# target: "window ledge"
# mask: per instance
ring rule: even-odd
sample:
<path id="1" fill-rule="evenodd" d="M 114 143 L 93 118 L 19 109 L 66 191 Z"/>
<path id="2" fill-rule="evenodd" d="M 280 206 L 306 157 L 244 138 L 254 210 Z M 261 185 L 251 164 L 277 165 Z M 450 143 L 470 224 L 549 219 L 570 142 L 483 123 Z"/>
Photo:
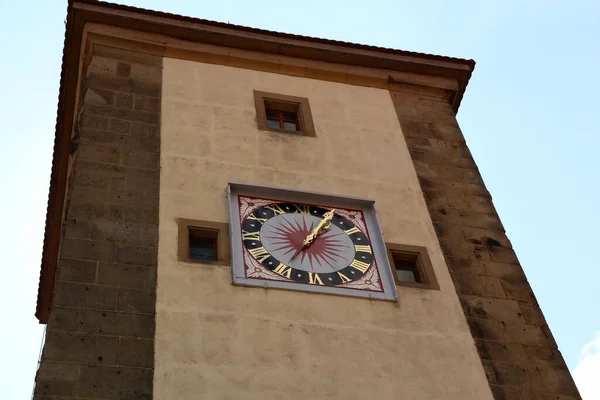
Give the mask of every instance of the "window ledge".
<path id="1" fill-rule="evenodd" d="M 187 259 L 180 259 L 179 261 L 183 263 L 196 264 L 194 265 L 200 264 L 210 266 L 220 266 L 231 267 L 231 262 L 227 260 L 198 260 L 189 258 Z"/>
<path id="2" fill-rule="evenodd" d="M 267 127 L 261 130 L 264 130 L 272 132 L 281 133 L 289 135 L 293 135 L 301 137 L 304 136 L 309 136 L 306 131 L 300 130 L 293 131 L 291 130 L 279 129 Z"/>
<path id="3" fill-rule="evenodd" d="M 438 285 L 428 284 L 430 283 L 404 282 L 396 282 L 396 286 L 408 287 L 417 289 L 434 290 L 438 290 L 440 289 Z"/>

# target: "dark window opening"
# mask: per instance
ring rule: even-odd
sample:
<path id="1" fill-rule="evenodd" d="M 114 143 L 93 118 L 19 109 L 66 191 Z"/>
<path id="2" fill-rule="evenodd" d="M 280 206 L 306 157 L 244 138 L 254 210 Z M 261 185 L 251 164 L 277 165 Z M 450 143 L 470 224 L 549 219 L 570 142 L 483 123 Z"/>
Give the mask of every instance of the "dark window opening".
<path id="1" fill-rule="evenodd" d="M 395 276 L 398 282 L 419 283 L 426 283 L 423 278 L 421 271 L 420 264 L 419 255 L 415 253 L 408 253 L 392 251 L 392 259 L 394 267 Z"/>
<path id="2" fill-rule="evenodd" d="M 299 131 L 300 127 L 298 113 L 297 111 L 287 111 L 271 108 L 266 108 L 267 126 L 270 128 L 285 130 L 290 131 Z"/>
<path id="3" fill-rule="evenodd" d="M 419 283 L 420 281 L 418 276 L 418 272 L 415 264 L 402 262 L 393 262 L 396 270 L 396 274 L 399 281 L 406 282 Z"/>
<path id="4" fill-rule="evenodd" d="M 292 134 L 300 136 L 316 136 L 314 124 L 312 120 L 311 109 L 307 98 L 258 91 L 254 90 L 254 98 L 256 110 L 257 124 L 258 129 L 275 132 Z"/>
<path id="5" fill-rule="evenodd" d="M 189 228 L 189 255 L 191 259 L 197 260 L 214 261 L 218 259 L 217 249 L 218 249 L 217 239 L 218 231 L 214 230 L 193 228 Z"/>

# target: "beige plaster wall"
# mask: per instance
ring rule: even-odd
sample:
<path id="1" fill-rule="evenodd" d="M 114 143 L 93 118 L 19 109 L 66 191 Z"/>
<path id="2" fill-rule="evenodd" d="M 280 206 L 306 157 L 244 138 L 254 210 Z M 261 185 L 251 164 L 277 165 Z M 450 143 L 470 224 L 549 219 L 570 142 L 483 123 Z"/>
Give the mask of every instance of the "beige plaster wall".
<path id="1" fill-rule="evenodd" d="M 446 267 L 388 91 L 188 61 L 165 59 L 163 74 L 160 203 L 155 371 L 155 398 L 160 400 L 181 399 L 364 399 L 491 399 L 490 390 Z M 326 295 L 231 286 L 231 268 L 177 262 L 177 217 L 228 222 L 227 202 L 224 191 L 229 181 L 283 187 L 374 199 L 386 242 L 427 246 L 441 289 L 433 291 L 399 287 L 399 303 Z M 253 94 L 254 89 L 309 98 L 317 137 L 300 137 L 257 130 Z"/>

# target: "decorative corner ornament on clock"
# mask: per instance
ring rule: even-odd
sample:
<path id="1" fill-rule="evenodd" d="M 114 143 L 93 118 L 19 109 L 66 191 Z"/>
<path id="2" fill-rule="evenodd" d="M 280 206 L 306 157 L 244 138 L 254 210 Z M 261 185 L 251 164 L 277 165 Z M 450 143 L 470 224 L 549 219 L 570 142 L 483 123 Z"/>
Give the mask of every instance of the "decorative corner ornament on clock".
<path id="1" fill-rule="evenodd" d="M 372 201 L 298 191 L 231 183 L 228 188 L 231 222 L 233 283 L 240 285 L 278 288 L 390 300 L 396 300 L 395 285 Z"/>

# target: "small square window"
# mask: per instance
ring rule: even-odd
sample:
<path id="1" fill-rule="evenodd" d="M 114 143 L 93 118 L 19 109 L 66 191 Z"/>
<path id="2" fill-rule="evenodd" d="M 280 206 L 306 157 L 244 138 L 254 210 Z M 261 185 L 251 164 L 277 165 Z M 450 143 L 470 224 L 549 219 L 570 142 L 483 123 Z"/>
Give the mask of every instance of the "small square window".
<path id="1" fill-rule="evenodd" d="M 315 136 L 315 131 L 308 101 L 306 98 L 254 91 L 257 120 L 259 129 L 280 132 L 285 132 L 298 134 L 304 136 Z"/>
<path id="2" fill-rule="evenodd" d="M 217 241 L 218 231 L 205 229 L 189 228 L 189 257 L 194 260 L 216 261 L 218 252 L 218 243 Z"/>
<path id="3" fill-rule="evenodd" d="M 401 282 L 418 283 L 424 283 L 420 277 L 418 262 L 419 262 L 417 253 L 405 253 L 391 250 L 393 266 L 395 270 L 396 279 Z"/>
<path id="4" fill-rule="evenodd" d="M 300 107 L 299 103 L 286 103 L 274 101 L 269 99 L 265 99 L 266 120 L 266 124 L 268 128 L 279 130 L 295 132 L 300 131 L 299 111 Z"/>
<path id="5" fill-rule="evenodd" d="M 402 286 L 408 286 L 427 289 L 440 289 L 436 279 L 431 262 L 424 247 L 392 244 L 386 244 L 388 251 L 388 256 L 396 284 Z"/>
<path id="6" fill-rule="evenodd" d="M 286 111 L 279 109 L 269 107 L 277 107 L 278 104 L 268 100 L 265 100 L 267 127 L 275 129 L 290 131 L 299 131 L 300 129 L 298 110 L 292 111 Z M 299 107 L 299 103 L 293 106 L 294 108 Z"/>
<path id="7" fill-rule="evenodd" d="M 178 260 L 186 262 L 215 263 L 220 264 L 228 264 L 230 259 L 228 224 L 207 221 L 203 221 L 184 219 L 178 219 L 179 231 L 179 243 Z"/>

